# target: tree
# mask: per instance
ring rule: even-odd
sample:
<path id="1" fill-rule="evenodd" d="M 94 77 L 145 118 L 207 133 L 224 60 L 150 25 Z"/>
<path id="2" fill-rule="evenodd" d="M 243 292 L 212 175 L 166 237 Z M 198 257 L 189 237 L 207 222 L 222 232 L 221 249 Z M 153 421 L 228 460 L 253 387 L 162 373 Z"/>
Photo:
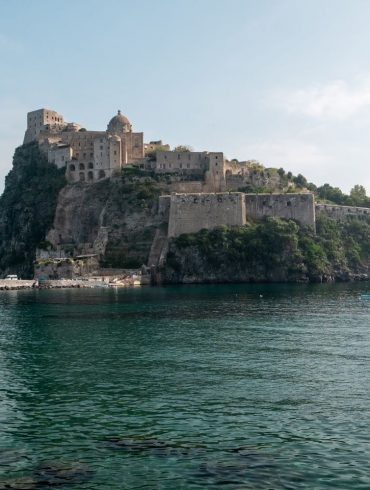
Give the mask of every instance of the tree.
<path id="1" fill-rule="evenodd" d="M 328 200 L 336 204 L 341 205 L 345 203 L 345 197 L 346 197 L 339 188 L 335 187 L 335 188 L 326 183 L 322 186 L 318 187 L 317 192 L 318 192 L 318 196 L 323 199 Z"/>
<path id="2" fill-rule="evenodd" d="M 176 147 L 175 146 L 174 151 L 179 152 L 189 152 L 193 151 L 193 148 L 191 146 L 185 145 L 180 145 Z"/>
<path id="3" fill-rule="evenodd" d="M 353 199 L 360 200 L 365 200 L 367 196 L 366 195 L 366 190 L 364 187 L 364 186 L 356 184 L 350 191 L 350 195 Z"/>
<path id="4" fill-rule="evenodd" d="M 307 185 L 307 181 L 305 177 L 301 174 L 298 174 L 293 180 L 296 185 L 300 187 L 306 187 Z"/>

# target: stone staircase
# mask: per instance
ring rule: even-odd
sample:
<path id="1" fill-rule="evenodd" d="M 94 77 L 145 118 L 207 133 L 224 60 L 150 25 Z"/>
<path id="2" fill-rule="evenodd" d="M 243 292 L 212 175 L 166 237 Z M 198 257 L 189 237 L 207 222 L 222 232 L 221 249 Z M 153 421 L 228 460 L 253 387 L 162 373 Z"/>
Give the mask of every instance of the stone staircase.
<path id="1" fill-rule="evenodd" d="M 148 262 L 148 267 L 156 269 L 162 265 L 167 253 L 168 247 L 168 236 L 167 227 L 161 227 L 156 230 L 154 239 L 150 250 Z"/>

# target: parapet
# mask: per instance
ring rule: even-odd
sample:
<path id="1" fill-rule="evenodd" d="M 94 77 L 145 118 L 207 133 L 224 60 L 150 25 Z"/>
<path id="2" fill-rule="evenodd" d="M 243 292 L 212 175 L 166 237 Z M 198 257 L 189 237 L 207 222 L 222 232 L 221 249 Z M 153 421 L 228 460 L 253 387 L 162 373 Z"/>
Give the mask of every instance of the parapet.
<path id="1" fill-rule="evenodd" d="M 315 214 L 314 195 L 311 193 L 296 193 L 294 194 L 245 194 L 246 209 L 247 217 L 258 220 L 268 216 L 294 220 L 305 226 L 310 226 L 315 228 Z"/>
<path id="2" fill-rule="evenodd" d="M 339 221 L 344 219 L 348 216 L 365 217 L 370 217 L 370 209 L 363 207 L 346 206 L 327 204 L 316 204 L 315 208 L 316 210 L 316 215 L 325 215 L 331 218 Z"/>

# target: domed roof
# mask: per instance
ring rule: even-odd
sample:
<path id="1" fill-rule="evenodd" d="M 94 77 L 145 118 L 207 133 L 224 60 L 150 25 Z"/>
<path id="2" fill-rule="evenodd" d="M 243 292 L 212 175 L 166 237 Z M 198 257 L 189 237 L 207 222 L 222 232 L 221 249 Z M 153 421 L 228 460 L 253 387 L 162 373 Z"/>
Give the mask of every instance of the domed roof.
<path id="1" fill-rule="evenodd" d="M 108 125 L 107 129 L 109 132 L 116 133 L 129 132 L 131 129 L 131 124 L 127 118 L 123 115 L 122 115 L 120 110 L 118 110 L 117 115 L 114 116 L 110 121 Z"/>

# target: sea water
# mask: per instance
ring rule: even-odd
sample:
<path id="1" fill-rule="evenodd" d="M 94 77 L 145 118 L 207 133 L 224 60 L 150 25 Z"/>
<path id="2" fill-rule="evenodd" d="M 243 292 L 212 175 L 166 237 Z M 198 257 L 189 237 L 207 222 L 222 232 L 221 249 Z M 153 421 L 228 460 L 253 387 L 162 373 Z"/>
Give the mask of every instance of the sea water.
<path id="1" fill-rule="evenodd" d="M 215 285 L 124 289 L 14 291 L 0 292 L 0 489 L 10 482 L 29 481 L 27 488 L 130 489 L 199 489 L 208 488 L 241 489 L 370 489 L 370 301 L 360 300 L 361 293 L 370 289 L 369 283 L 325 285 Z M 57 477 L 61 467 L 66 469 L 62 479 Z"/>

